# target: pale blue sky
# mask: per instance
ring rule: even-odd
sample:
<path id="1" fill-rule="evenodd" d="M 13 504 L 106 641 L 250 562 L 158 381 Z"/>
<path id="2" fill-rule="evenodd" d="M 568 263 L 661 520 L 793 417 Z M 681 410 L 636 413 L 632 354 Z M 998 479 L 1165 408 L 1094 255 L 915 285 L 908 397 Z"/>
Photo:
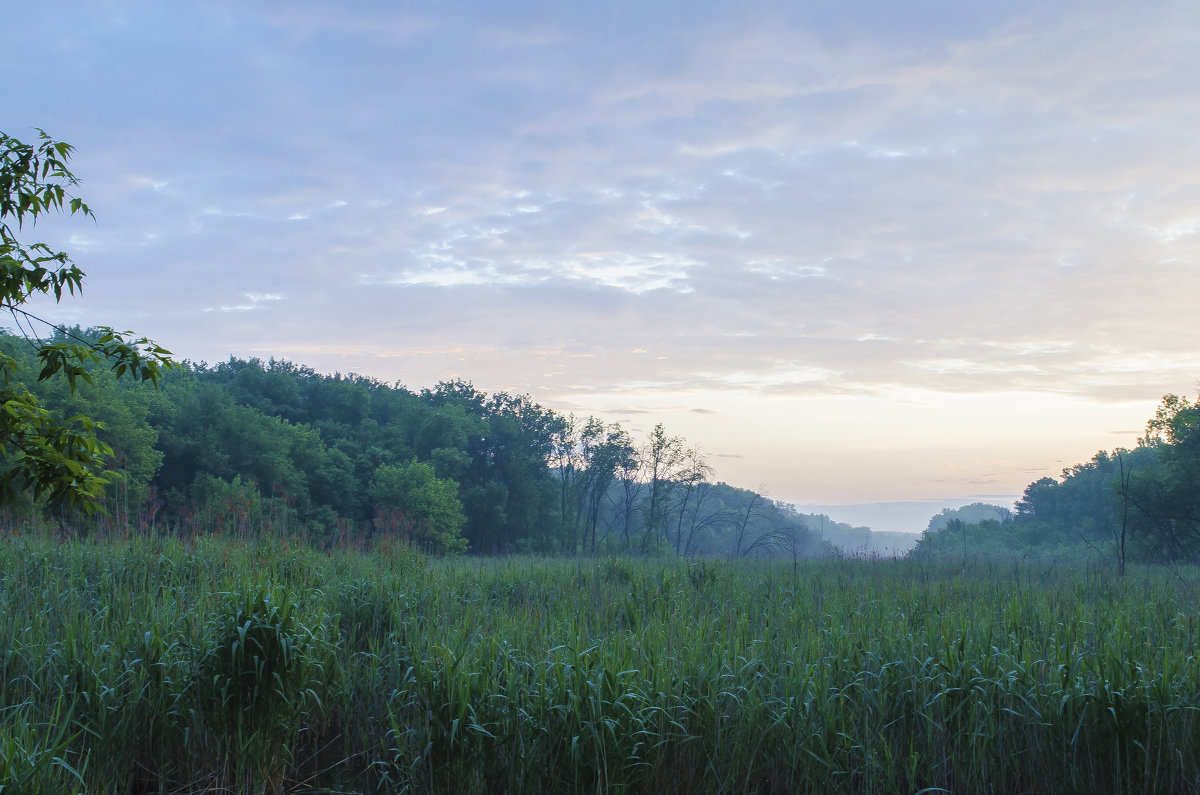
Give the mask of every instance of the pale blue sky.
<path id="1" fill-rule="evenodd" d="M 1200 294 L 1200 6 L 1194 3 L 368 3 L 245 3 L 46 2 L 5 9 L 7 80 L 0 129 L 23 138 L 37 125 L 79 147 L 74 164 L 98 221 L 44 224 L 37 232 L 68 248 L 89 275 L 85 297 L 51 311 L 63 321 L 137 328 L 191 360 L 271 355 L 419 387 L 462 376 L 483 389 L 527 392 L 550 408 L 625 420 L 636 431 L 660 421 L 708 451 L 722 479 L 799 502 L 967 499 L 1018 494 L 1027 482 L 1117 445 L 1131 445 L 1164 392 L 1194 393 L 1200 374 L 1195 298 Z"/>

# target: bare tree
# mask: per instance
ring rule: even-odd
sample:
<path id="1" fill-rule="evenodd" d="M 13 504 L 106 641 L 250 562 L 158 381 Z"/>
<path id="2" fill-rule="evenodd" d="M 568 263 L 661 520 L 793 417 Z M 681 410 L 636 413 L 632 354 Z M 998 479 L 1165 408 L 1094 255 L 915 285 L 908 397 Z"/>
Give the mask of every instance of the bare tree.
<path id="1" fill-rule="evenodd" d="M 719 497 L 719 488 L 711 482 L 706 481 L 698 484 L 688 517 L 687 538 L 682 555 L 689 557 L 699 553 L 698 542 L 704 531 L 719 527 L 728 519 L 728 510 Z"/>
<path id="2" fill-rule="evenodd" d="M 550 452 L 548 463 L 559 479 L 560 517 L 564 548 L 567 553 L 573 555 L 577 551 L 580 512 L 577 508 L 581 474 L 580 426 L 574 414 L 565 417 L 558 417 L 552 429 Z"/>
<path id="3" fill-rule="evenodd" d="M 643 552 L 648 552 L 653 543 L 666 543 L 667 516 L 670 498 L 677 487 L 681 467 L 685 461 L 685 450 L 682 437 L 669 436 L 660 422 L 653 429 L 643 450 L 642 459 L 645 469 L 647 493 L 643 504 L 644 532 L 641 545 Z"/>
<path id="4" fill-rule="evenodd" d="M 760 484 L 758 488 L 743 498 L 742 504 L 737 510 L 734 522 L 735 538 L 735 544 L 732 557 L 737 558 L 749 553 L 753 548 L 747 544 L 747 537 L 750 524 L 753 518 L 758 515 L 761 510 L 764 497 L 762 493 L 766 484 Z"/>
<path id="5" fill-rule="evenodd" d="M 583 490 L 584 514 L 583 540 L 586 548 L 590 534 L 590 552 L 595 555 L 597 546 L 597 530 L 601 508 L 619 471 L 627 472 L 630 466 L 636 466 L 636 455 L 627 431 L 617 423 L 606 426 L 594 417 L 589 419 L 583 430 L 581 440 L 587 467 Z M 631 500 L 636 498 L 636 494 L 625 493 L 626 497 Z M 625 484 L 624 479 L 622 485 L 623 493 Z"/>
<path id="6" fill-rule="evenodd" d="M 685 462 L 678 485 L 678 493 L 676 501 L 675 536 L 675 549 L 677 555 L 684 554 L 684 522 L 691 507 L 691 523 L 689 527 L 688 542 L 689 548 L 696 529 L 698 512 L 710 490 L 709 479 L 714 472 L 713 468 L 708 464 L 700 448 L 694 447 L 685 451 Z"/>
<path id="7" fill-rule="evenodd" d="M 1123 452 L 1118 450 L 1117 455 L 1120 468 L 1120 491 L 1122 498 L 1122 519 L 1117 538 L 1118 552 L 1118 576 L 1124 578 L 1126 571 L 1126 543 L 1129 520 L 1130 498 L 1130 486 L 1133 468 L 1126 469 Z"/>
<path id="8" fill-rule="evenodd" d="M 643 463 L 636 450 L 631 447 L 616 462 L 614 470 L 619 486 L 616 498 L 618 503 L 615 520 L 619 521 L 626 551 L 632 550 L 632 536 L 639 498 L 645 484 L 642 479 Z"/>

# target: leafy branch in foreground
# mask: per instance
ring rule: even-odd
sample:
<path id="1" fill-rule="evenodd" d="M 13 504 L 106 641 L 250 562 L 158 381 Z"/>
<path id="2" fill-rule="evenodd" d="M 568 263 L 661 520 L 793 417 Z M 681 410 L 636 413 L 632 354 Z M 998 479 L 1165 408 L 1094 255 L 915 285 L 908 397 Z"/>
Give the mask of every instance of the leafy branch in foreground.
<path id="1" fill-rule="evenodd" d="M 95 218 L 90 208 L 71 191 L 79 182 L 66 165 L 74 147 L 55 140 L 39 128 L 37 142 L 29 145 L 0 131 L 0 309 L 8 311 L 18 329 L 35 348 L 42 367 L 37 380 L 47 380 L 61 373 L 74 393 L 78 378 L 92 385 L 89 366 L 107 362 L 117 375 L 157 384 L 161 371 L 174 367 L 170 352 L 144 337 L 131 340 L 134 332 L 118 332 L 104 326 L 94 341 L 75 336 L 21 308 L 32 297 L 41 294 L 60 302 L 65 292 L 72 295 L 82 291 L 83 272 L 66 253 L 41 242 L 23 244 L 17 234 L 49 212 L 66 212 Z M 9 503 L 26 490 L 36 499 L 46 497 L 52 505 L 71 504 L 91 513 L 101 509 L 97 499 L 114 476 L 104 470 L 114 451 L 95 434 L 104 426 L 81 414 L 62 420 L 52 415 L 23 384 L 13 382 L 17 361 L 0 353 L 0 454 L 0 502 Z M 35 322 L 57 330 L 71 342 L 44 342 L 34 330 Z"/>

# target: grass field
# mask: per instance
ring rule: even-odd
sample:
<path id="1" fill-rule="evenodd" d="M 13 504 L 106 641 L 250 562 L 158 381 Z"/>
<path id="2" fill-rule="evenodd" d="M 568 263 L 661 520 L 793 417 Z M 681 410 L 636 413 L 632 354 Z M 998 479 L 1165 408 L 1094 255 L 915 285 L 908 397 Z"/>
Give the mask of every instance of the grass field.
<path id="1" fill-rule="evenodd" d="M 152 539 L 99 542 L 13 537 L 0 542 L 0 781 L 8 792 L 715 792 L 1200 792 L 1200 667 L 1197 662 L 1199 573 L 1195 570 L 1137 569 L 1121 582 L 1109 572 L 977 563 L 964 569 L 907 561 L 834 561 L 786 564 L 588 559 L 427 560 L 405 547 L 323 553 L 282 542 Z"/>

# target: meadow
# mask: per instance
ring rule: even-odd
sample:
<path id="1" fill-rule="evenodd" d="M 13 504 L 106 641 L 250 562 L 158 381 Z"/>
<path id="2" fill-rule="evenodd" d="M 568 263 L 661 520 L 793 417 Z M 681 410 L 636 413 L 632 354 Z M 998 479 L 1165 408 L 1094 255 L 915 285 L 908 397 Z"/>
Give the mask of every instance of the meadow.
<path id="1" fill-rule="evenodd" d="M 0 543 L 0 780 L 6 792 L 172 793 L 179 792 L 878 792 L 1200 792 L 1200 666 L 1196 665 L 1200 574 L 1194 569 L 1134 568 L 1120 581 L 1109 568 L 1069 569 L 1049 564 L 962 565 L 860 560 L 785 563 L 623 559 L 430 559 L 400 544 L 325 552 L 281 540 L 143 538 L 89 541 L 45 536 L 9 536 Z"/>

